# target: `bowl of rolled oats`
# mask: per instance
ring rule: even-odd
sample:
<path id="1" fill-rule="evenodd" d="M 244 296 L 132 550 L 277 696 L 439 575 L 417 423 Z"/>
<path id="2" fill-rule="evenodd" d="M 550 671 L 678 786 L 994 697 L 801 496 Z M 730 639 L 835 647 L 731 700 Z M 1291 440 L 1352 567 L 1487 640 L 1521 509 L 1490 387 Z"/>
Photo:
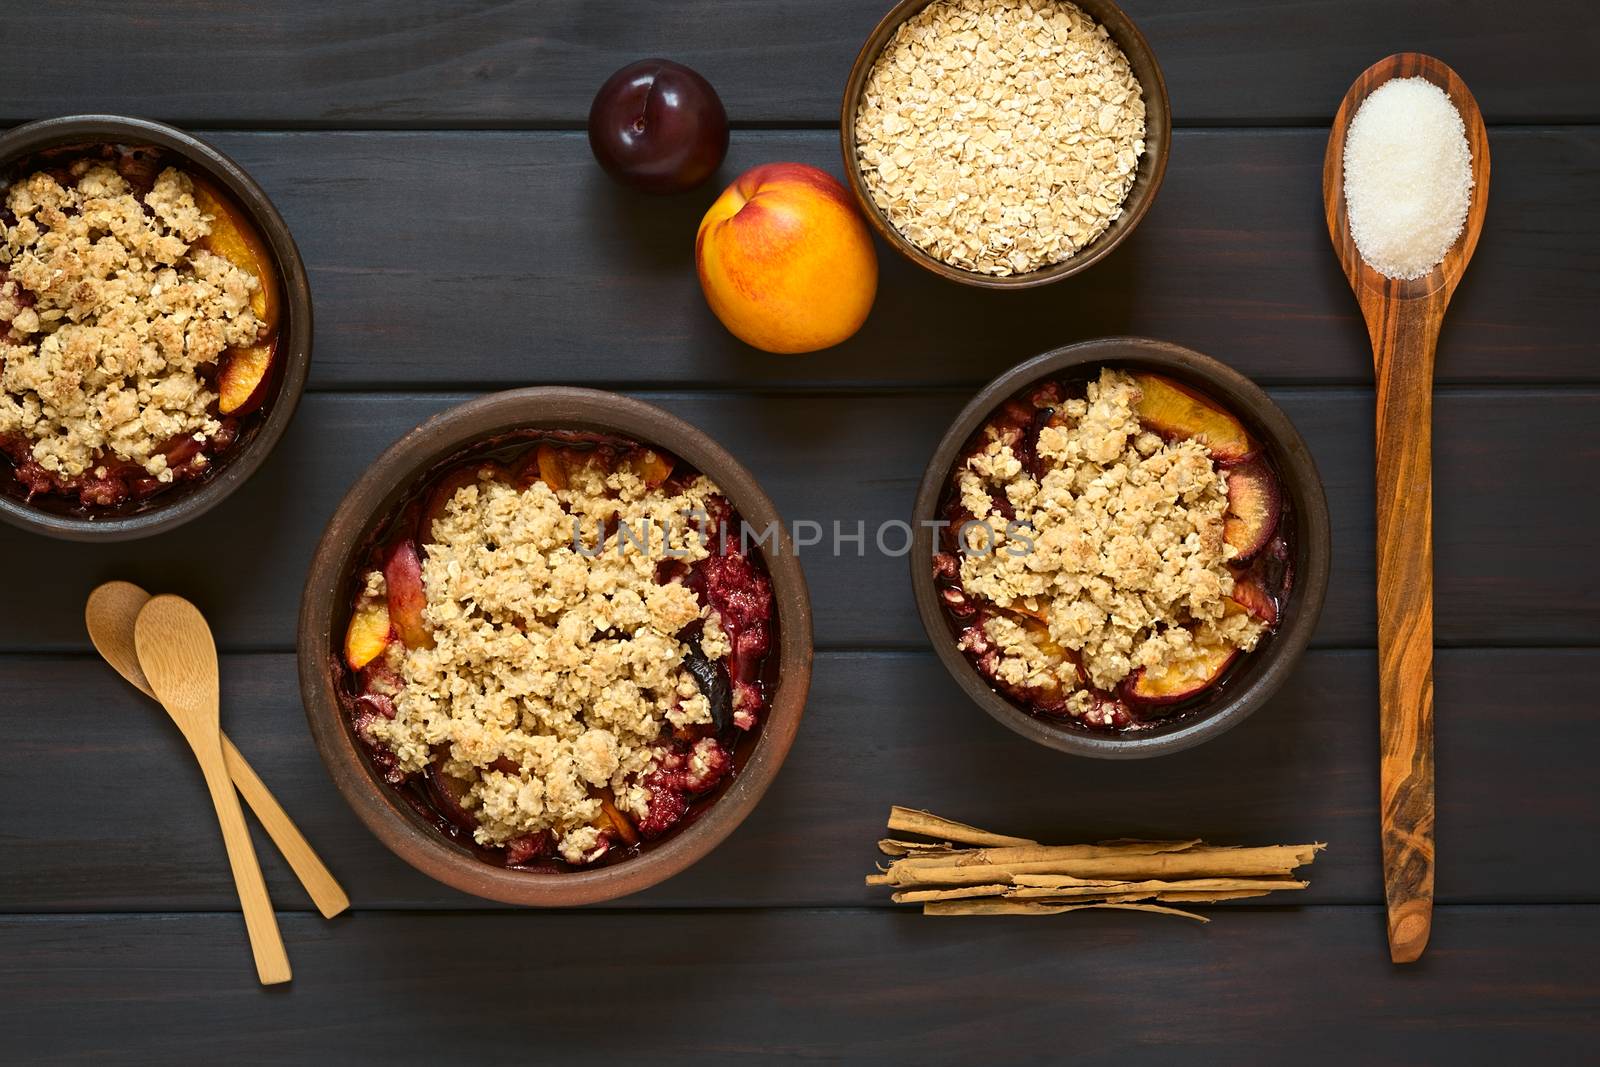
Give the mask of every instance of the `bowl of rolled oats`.
<path id="1" fill-rule="evenodd" d="M 346 800 L 381 841 L 424 873 L 466 892 L 513 904 L 567 906 L 609 899 L 655 885 L 705 856 L 747 816 L 778 772 L 797 730 L 809 684 L 812 644 L 805 580 L 784 525 L 752 475 L 706 435 L 659 408 L 614 394 L 574 388 L 529 388 L 487 396 L 447 411 L 402 438 L 358 480 L 335 513 L 316 552 L 302 599 L 298 653 L 303 701 L 318 749 Z"/>
<path id="2" fill-rule="evenodd" d="M 1325 595 L 1330 557 L 1328 512 L 1320 477 L 1305 443 L 1281 410 L 1253 382 L 1213 359 L 1174 345 L 1141 338 L 1111 338 L 1068 346 L 1024 362 L 984 388 L 947 431 L 928 466 L 916 498 L 912 577 L 919 614 L 941 660 L 968 695 L 998 721 L 1035 741 L 1071 753 L 1104 758 L 1137 758 L 1179 751 L 1218 735 L 1258 709 L 1284 683 L 1315 629 Z"/>
<path id="3" fill-rule="evenodd" d="M 841 143 L 847 177 L 865 216 L 883 238 L 902 255 L 942 277 L 981 288 L 1020 288 L 1042 285 L 1076 274 L 1108 255 L 1134 229 L 1152 204 L 1164 174 L 1170 139 L 1169 103 L 1161 70 L 1143 35 L 1115 3 L 1102 0 L 902 0 L 881 21 L 862 47 L 846 84 L 841 111 Z"/>
<path id="4" fill-rule="evenodd" d="M 294 414 L 309 366 L 312 332 L 311 300 L 305 270 L 289 230 L 261 188 L 232 160 L 198 139 L 160 122 L 86 114 L 29 123 L 0 138 L 0 519 L 51 536 L 75 540 L 120 541 L 168 530 L 211 509 L 247 479 L 273 449 Z"/>

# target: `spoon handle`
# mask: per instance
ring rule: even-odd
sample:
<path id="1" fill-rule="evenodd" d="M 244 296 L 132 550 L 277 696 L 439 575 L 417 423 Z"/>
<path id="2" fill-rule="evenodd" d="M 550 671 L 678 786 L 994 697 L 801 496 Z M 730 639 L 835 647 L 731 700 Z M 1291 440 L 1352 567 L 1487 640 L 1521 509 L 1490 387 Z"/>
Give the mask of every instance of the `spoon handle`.
<path id="1" fill-rule="evenodd" d="M 262 826 L 289 864 L 324 918 L 332 918 L 349 908 L 349 897 L 292 820 L 227 735 L 223 732 L 221 739 L 226 768 L 239 793 L 253 810 Z"/>
<path id="2" fill-rule="evenodd" d="M 1422 955 L 1431 931 L 1434 873 L 1433 574 L 1431 528 L 1431 432 L 1434 353 L 1447 296 L 1436 294 L 1430 299 L 1384 301 L 1383 314 L 1370 317 L 1377 389 L 1376 445 L 1377 599 L 1379 657 L 1381 830 L 1390 953 L 1394 963 L 1412 962 Z"/>
<path id="3" fill-rule="evenodd" d="M 291 980 L 291 970 L 282 939 L 232 780 L 225 767 L 220 744 L 214 735 L 191 743 L 201 767 L 217 814 L 245 921 L 260 982 L 266 986 Z"/>

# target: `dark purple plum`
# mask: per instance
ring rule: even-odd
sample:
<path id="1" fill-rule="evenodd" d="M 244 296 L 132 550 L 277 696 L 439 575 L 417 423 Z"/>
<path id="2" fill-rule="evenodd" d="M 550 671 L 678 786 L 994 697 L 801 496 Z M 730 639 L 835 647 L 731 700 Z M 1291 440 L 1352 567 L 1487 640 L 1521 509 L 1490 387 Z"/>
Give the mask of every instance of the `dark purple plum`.
<path id="1" fill-rule="evenodd" d="M 602 167 L 618 182 L 652 193 L 680 193 L 701 184 L 717 170 L 726 154 L 729 138 L 726 114 L 718 95 L 708 81 L 692 69 L 664 59 L 647 59 L 625 66 L 611 76 L 595 96 L 588 119 L 588 135 L 593 154 Z"/>

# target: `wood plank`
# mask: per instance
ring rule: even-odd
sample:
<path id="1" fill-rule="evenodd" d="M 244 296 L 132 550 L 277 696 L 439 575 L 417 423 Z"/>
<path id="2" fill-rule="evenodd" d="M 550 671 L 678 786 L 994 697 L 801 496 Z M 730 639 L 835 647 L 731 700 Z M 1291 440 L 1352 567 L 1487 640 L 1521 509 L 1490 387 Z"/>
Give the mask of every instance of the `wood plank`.
<path id="1" fill-rule="evenodd" d="M 248 485 L 216 511 L 174 533 L 131 546 L 58 543 L 0 526 L 0 558 L 24 562 L 11 568 L 8 593 L 31 610 L 0 612 L 0 650 L 87 650 L 81 607 L 92 586 L 115 577 L 190 596 L 208 612 L 224 649 L 290 649 L 303 577 L 322 527 L 349 485 L 385 446 L 430 415 L 465 398 L 458 394 L 313 395 L 307 398 L 280 449 Z M 1600 443 L 1591 429 L 1600 415 L 1600 391 L 1451 389 L 1440 392 L 1436 413 L 1437 613 L 1440 644 L 1600 644 L 1600 594 L 1595 569 L 1574 566 L 1588 554 L 1590 531 L 1600 527 L 1600 508 L 1590 473 L 1600 461 Z M 702 427 L 726 445 L 760 477 L 786 519 L 845 524 L 845 533 L 906 516 L 929 453 L 967 395 L 950 391 L 896 396 L 644 394 Z M 1328 601 L 1317 640 L 1321 645 L 1369 646 L 1375 641 L 1371 393 L 1365 389 L 1290 388 L 1272 391 L 1309 441 L 1322 470 L 1334 519 L 1335 557 Z M 869 538 L 863 556 L 847 543 L 835 559 L 830 543 L 803 551 L 815 609 L 816 639 L 822 647 L 923 647 L 925 639 L 909 593 L 906 558 L 881 554 Z"/>
<path id="2" fill-rule="evenodd" d="M 70 32 L 61 32 L 61 3 L 17 0 L 7 6 L 7 32 L 30 47 L 14 50 L 0 77 L 5 116 L 23 117 L 106 108 L 188 121 L 245 125 L 411 126 L 569 124 L 583 122 L 595 90 L 611 71 L 642 56 L 664 55 L 699 68 L 717 87 L 734 122 L 834 122 L 849 65 L 890 0 L 708 0 L 687 4 L 536 0 L 494 4 L 479 0 L 369 0 L 335 5 L 299 0 L 264 7 L 237 2 L 184 5 L 181 25 L 161 0 L 74 3 Z M 1129 0 L 1123 6 L 1146 34 L 1164 69 L 1178 122 L 1217 123 L 1328 121 L 1351 78 L 1400 46 L 1437 54 L 1463 74 L 1492 122 L 1594 118 L 1600 92 L 1577 2 L 1545 0 L 1518 9 L 1515 18 L 1490 0 L 1423 0 L 1398 6 L 1381 0 L 1326 0 L 1273 6 L 1237 1 Z M 1507 56 L 1536 57 L 1537 77 Z"/>
<path id="3" fill-rule="evenodd" d="M 226 914 L 0 919 L 0 1009 L 10 1048 L 23 1061 L 223 1062 L 265 1054 L 297 1062 L 525 1061 L 534 1050 L 550 1059 L 703 1064 L 771 1057 L 909 1063 L 1062 1062 L 1140 1065 L 1174 1061 L 1322 1064 L 1590 1062 L 1600 1029 L 1593 1007 L 1600 989 L 1591 955 L 1600 942 L 1600 908 L 1441 908 L 1436 941 L 1421 964 L 1397 969 L 1387 962 L 1376 908 L 1308 908 L 1231 912 L 1208 927 L 1147 915 L 1087 913 L 1050 919 L 938 919 L 857 911 L 661 914 L 356 915 L 327 925 L 312 915 L 285 917 L 297 975 L 294 985 L 266 993 L 253 986 L 237 917 Z"/>
<path id="4" fill-rule="evenodd" d="M 1379 903 L 1376 675 L 1371 652 L 1312 652 L 1276 700 L 1234 731 L 1187 753 L 1135 764 L 1076 759 L 1036 746 L 991 721 L 964 697 L 929 653 L 860 653 L 819 655 L 808 715 L 785 769 L 758 809 L 717 852 L 686 873 L 622 906 L 888 906 L 887 893 L 863 887 L 891 803 L 926 807 L 977 825 L 1059 843 L 1126 835 L 1167 838 L 1201 835 L 1218 843 L 1261 844 L 1323 840 L 1331 844 L 1311 869 L 1306 902 Z M 225 910 L 237 907 L 225 857 L 200 776 L 176 732 L 159 712 L 99 662 L 85 657 L 0 658 L 7 696 L 8 770 L 0 778 L 0 810 L 11 812 L 0 874 L 0 911 Z M 1460 650 L 1437 657 L 1440 901 L 1593 902 L 1600 879 L 1600 854 L 1571 845 L 1600 835 L 1600 812 L 1592 802 L 1592 759 L 1600 734 L 1588 695 L 1600 690 L 1600 651 Z M 291 656 L 224 657 L 224 726 L 346 888 L 356 909 L 469 907 L 481 903 L 430 881 L 391 855 L 359 824 L 332 785 L 306 733 Z M 274 903 L 285 911 L 311 909 L 286 866 L 258 831 L 257 845 Z"/>
<path id="5" fill-rule="evenodd" d="M 261 180 L 292 227 L 310 270 L 318 327 L 311 382 L 324 388 L 467 387 L 530 383 L 743 383 L 775 388 L 980 383 L 1028 356 L 1075 340 L 1134 332 L 1190 345 L 1270 382 L 1370 382 L 1370 347 L 1353 298 L 1335 262 L 1321 217 L 1320 168 L 1327 135 L 1321 130 L 1180 131 L 1164 187 L 1150 215 L 1118 254 L 1078 279 L 1028 292 L 979 292 L 935 278 L 881 246 L 879 300 L 864 330 L 841 347 L 799 358 L 764 355 L 731 338 L 706 308 L 692 264 L 693 234 L 717 187 L 669 199 L 628 194 L 602 176 L 579 133 L 223 133 L 213 139 Z M 1591 323 L 1600 205 L 1587 193 L 1600 175 L 1600 128 L 1494 130 L 1495 198 L 1487 229 L 1445 325 L 1437 366 L 1440 381 L 1596 381 L 1600 376 L 1600 344 Z M 723 181 L 760 162 L 798 159 L 840 173 L 837 139 L 827 131 L 737 132 Z"/>

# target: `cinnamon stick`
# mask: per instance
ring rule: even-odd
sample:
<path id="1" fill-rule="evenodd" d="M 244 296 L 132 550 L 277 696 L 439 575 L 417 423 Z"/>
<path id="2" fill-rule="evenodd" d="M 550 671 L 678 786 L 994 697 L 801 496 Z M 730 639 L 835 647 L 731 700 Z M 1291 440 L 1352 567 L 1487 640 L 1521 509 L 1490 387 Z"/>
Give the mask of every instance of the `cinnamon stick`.
<path id="1" fill-rule="evenodd" d="M 975 827 L 945 819 L 929 812 L 897 806 L 892 806 L 887 826 L 889 830 L 912 833 L 931 838 L 948 840 L 956 843 L 987 846 L 1016 846 L 1037 844 L 1034 840 L 988 832 Z"/>
<path id="2" fill-rule="evenodd" d="M 1286 876 L 1296 867 L 1311 862 L 1316 846 L 1270 846 L 1205 852 L 1186 852 L 962 865 L 954 863 L 927 863 L 914 858 L 896 860 L 885 873 L 891 885 L 957 885 L 980 884 L 1027 874 L 1054 874 L 1082 878 L 1147 879 L 1152 878 Z"/>
<path id="3" fill-rule="evenodd" d="M 1004 865 L 1012 863 L 1105 858 L 1124 856 L 1145 856 L 1190 851 L 1202 844 L 1197 838 L 1186 841 L 1151 842 L 1121 842 L 1062 846 L 1034 845 L 1000 847 L 908 854 L 905 861 L 912 866 L 941 866 L 951 864 L 962 866 L 986 864 Z M 1200 848 L 1200 851 L 1214 852 L 1220 850 Z"/>
<path id="4" fill-rule="evenodd" d="M 1041 885 L 1000 883 L 946 888 L 900 890 L 891 895 L 894 902 L 907 903 L 999 896 L 1015 899 L 1044 898 L 1102 898 L 1137 899 L 1172 893 L 1193 893 L 1196 899 L 1215 899 L 1217 893 L 1247 891 L 1252 895 L 1279 890 L 1294 890 L 1308 888 L 1308 882 L 1285 879 L 1193 879 L 1176 881 L 1094 882 L 1067 880 L 1070 884 L 1060 884 L 1053 879 L 1041 878 Z"/>
<path id="5" fill-rule="evenodd" d="M 1150 904 L 1107 902 L 1080 904 L 1053 904 L 1036 901 L 1019 901 L 1004 899 L 973 899 L 929 902 L 923 905 L 923 914 L 940 916 L 983 915 L 1055 915 L 1073 911 L 1103 909 L 1148 912 L 1186 918 L 1203 923 L 1210 922 L 1205 916 L 1180 909 Z"/>
<path id="6" fill-rule="evenodd" d="M 885 838 L 878 841 L 878 847 L 883 854 L 896 857 L 905 856 L 921 856 L 940 853 L 947 854 L 958 851 L 953 844 L 947 842 L 941 843 L 919 842 Z"/>
<path id="7" fill-rule="evenodd" d="M 1162 903 L 1206 903 L 1263 896 L 1271 892 L 1305 889 L 1310 883 L 1291 877 L 1296 868 L 1310 863 L 1325 845 L 1211 846 L 1198 839 L 1159 841 L 1121 839 L 1089 844 L 1053 846 L 987 831 L 923 811 L 895 806 L 890 812 L 889 830 L 928 837 L 928 841 L 891 837 L 881 839 L 878 849 L 892 860 L 866 879 L 866 884 L 892 886 L 894 902 L 921 904 L 928 915 L 1046 915 L 1099 908 L 1154 912 L 1207 921 L 1204 917 Z"/>

